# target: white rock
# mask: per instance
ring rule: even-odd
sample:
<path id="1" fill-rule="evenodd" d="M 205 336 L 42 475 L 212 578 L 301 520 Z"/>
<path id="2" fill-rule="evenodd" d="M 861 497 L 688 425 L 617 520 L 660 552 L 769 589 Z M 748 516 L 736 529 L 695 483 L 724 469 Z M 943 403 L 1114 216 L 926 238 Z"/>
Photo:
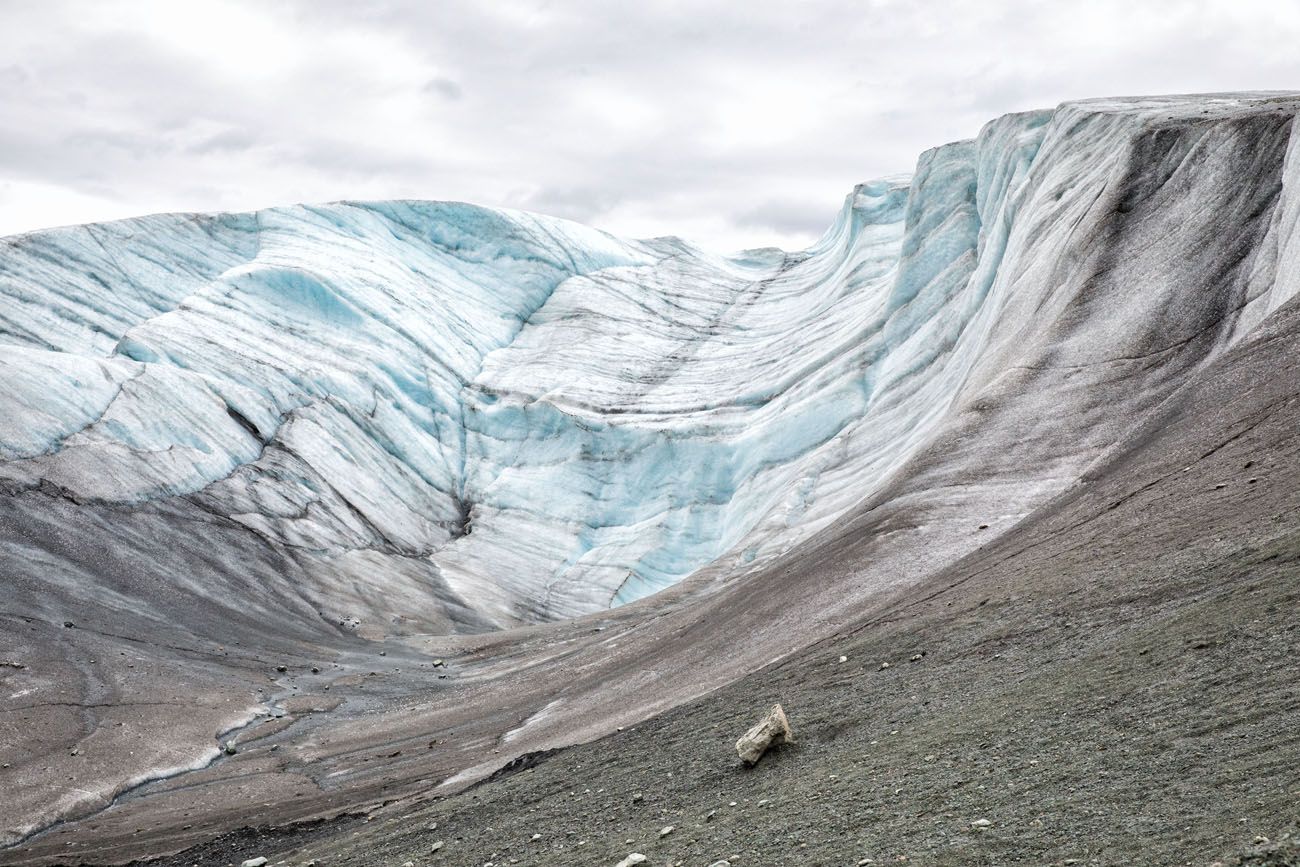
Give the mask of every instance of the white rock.
<path id="1" fill-rule="evenodd" d="M 633 853 L 630 854 L 616 865 L 616 867 L 632 867 L 644 863 L 648 860 L 646 856 L 640 853 Z"/>
<path id="2" fill-rule="evenodd" d="M 268 863 L 268 859 L 265 857 L 259 857 L 248 859 L 242 862 L 241 867 L 262 867 Z"/>
<path id="3" fill-rule="evenodd" d="M 793 743 L 793 735 L 787 718 L 780 704 L 776 704 L 764 717 L 743 735 L 736 743 L 737 752 L 742 761 L 749 766 L 755 764 L 770 747 L 786 743 Z"/>

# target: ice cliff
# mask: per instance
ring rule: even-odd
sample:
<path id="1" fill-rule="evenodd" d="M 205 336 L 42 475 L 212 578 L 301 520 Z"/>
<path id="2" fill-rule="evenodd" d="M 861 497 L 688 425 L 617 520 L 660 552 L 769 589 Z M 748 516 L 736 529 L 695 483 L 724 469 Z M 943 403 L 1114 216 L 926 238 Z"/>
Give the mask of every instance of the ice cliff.
<path id="1" fill-rule="evenodd" d="M 5 498 L 46 496 L 154 521 L 136 533 L 202 534 L 209 525 L 282 557 L 297 594 L 331 623 L 474 631 L 572 615 L 636 600 L 708 568 L 735 577 L 761 568 L 906 476 L 956 516 L 983 484 L 908 464 L 922 450 L 944 446 L 980 467 L 1020 467 L 1016 482 L 998 481 L 996 507 L 961 519 L 1003 528 L 1078 479 L 1116 437 L 1116 420 L 1135 420 L 1297 290 L 1298 240 L 1293 96 L 1091 101 L 997 119 L 972 139 L 923 153 L 912 177 L 859 185 L 824 238 L 808 251 L 712 255 L 674 238 L 627 241 L 559 219 L 452 203 L 392 202 L 296 206 L 236 215 L 167 215 L 11 236 L 0 247 L 0 477 Z M 222 542 L 212 540 L 203 576 L 182 561 L 172 579 L 221 598 Z M 994 416 L 1002 435 L 981 440 L 981 425 Z"/>

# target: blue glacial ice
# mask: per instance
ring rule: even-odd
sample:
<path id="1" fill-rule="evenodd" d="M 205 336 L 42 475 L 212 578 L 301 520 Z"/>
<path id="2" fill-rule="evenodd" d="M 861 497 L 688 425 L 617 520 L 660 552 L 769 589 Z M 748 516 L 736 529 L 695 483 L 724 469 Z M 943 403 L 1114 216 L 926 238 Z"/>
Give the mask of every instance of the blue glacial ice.
<path id="1" fill-rule="evenodd" d="M 134 506 L 183 497 L 275 544 L 332 565 L 329 581 L 379 581 L 386 570 L 426 569 L 487 624 L 498 626 L 571 615 L 634 601 L 707 568 L 742 574 L 762 567 L 837 521 L 895 480 L 911 458 L 946 436 L 959 448 L 961 426 L 1034 371 L 1101 364 L 1151 350 L 1151 329 L 1117 330 L 1120 322 L 1158 322 L 1169 346 L 1223 318 L 1158 284 L 1106 300 L 1106 316 L 1092 315 L 1098 297 L 1058 289 L 1101 263 L 1075 259 L 1079 226 L 1099 232 L 1098 203 L 1144 139 L 1133 129 L 1176 107 L 1155 103 L 1082 104 L 1000 118 L 974 139 L 927 151 L 911 176 L 858 185 L 825 236 L 807 251 L 752 250 L 722 257 L 673 238 L 629 241 L 558 219 L 456 203 L 352 202 L 216 216 L 167 215 L 32 233 L 0 241 L 0 480 L 12 488 L 47 486 L 74 498 Z M 1297 291 L 1274 274 L 1298 257 L 1297 206 L 1287 197 L 1271 218 L 1273 267 L 1258 269 L 1228 330 L 1244 330 Z M 1004 493 L 1004 514 L 1013 518 L 1067 484 L 1105 447 L 1085 434 L 1052 446 L 1029 481 Z M 1031 417 L 1027 412 L 1022 437 L 1004 450 L 1009 461 L 1038 435 Z M 1213 141 L 1180 144 L 1213 161 Z"/>

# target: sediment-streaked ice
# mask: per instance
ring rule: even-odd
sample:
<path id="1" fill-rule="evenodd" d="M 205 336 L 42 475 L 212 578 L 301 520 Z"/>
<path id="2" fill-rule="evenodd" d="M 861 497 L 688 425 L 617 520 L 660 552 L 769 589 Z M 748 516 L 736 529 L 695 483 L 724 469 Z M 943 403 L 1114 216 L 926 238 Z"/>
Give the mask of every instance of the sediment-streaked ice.
<path id="1" fill-rule="evenodd" d="M 714 563 L 740 573 L 765 564 L 870 498 L 962 413 L 1042 371 L 1122 363 L 1212 334 L 1197 364 L 1293 294 L 1297 245 L 1294 195 L 1270 211 L 1265 252 L 1243 278 L 1214 250 L 1177 248 L 1182 270 L 1111 225 L 1146 200 L 1109 200 L 1133 165 L 1165 164 L 1169 182 L 1197 185 L 1193 196 L 1156 184 L 1170 222 L 1209 220 L 1250 194 L 1234 187 L 1243 148 L 1259 148 L 1259 120 L 1229 120 L 1243 101 L 1081 103 L 994 120 L 974 139 L 925 152 L 911 177 L 859 185 L 822 241 L 800 254 L 763 249 L 715 256 L 674 238 L 629 242 L 561 220 L 448 202 L 345 203 L 212 217 L 168 215 L 7 238 L 0 261 L 0 476 L 13 490 L 48 485 L 74 498 L 135 506 L 182 497 L 312 561 L 322 583 L 380 586 L 391 563 L 394 593 L 409 600 L 411 568 L 437 579 L 441 600 L 475 612 L 474 628 L 571 615 L 638 599 Z M 1070 482 L 1107 442 L 1076 431 L 1005 498 L 1006 521 Z M 1150 283 L 1105 288 L 1106 261 L 1077 257 L 1079 233 L 1117 231 L 1107 256 L 1150 257 Z M 1192 299 L 1175 291 L 1192 266 L 1235 287 Z M 1161 132 L 1161 118 L 1205 111 L 1203 133 Z M 1034 438 L 1035 407 L 1025 409 L 1024 441 L 1006 444 L 1008 456 Z M 1294 167 L 1288 117 L 1274 138 Z M 1083 401 L 1062 383 L 1061 401 Z"/>

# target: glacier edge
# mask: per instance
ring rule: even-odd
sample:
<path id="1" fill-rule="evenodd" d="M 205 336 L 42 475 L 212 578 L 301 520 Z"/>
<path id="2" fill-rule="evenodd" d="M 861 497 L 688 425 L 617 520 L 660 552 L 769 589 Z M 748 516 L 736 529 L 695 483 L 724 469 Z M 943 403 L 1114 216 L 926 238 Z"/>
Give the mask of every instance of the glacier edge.
<path id="1" fill-rule="evenodd" d="M 629 242 L 561 220 L 445 202 L 340 203 L 210 217 L 162 216 L 6 238 L 0 285 L 9 310 L 0 320 L 0 364 L 16 387 L 6 390 L 0 477 L 12 491 L 50 485 L 77 498 L 134 507 L 180 497 L 245 528 L 304 562 L 347 574 L 401 557 L 477 614 L 474 629 L 565 617 L 636 600 L 703 570 L 745 576 L 837 523 L 896 481 L 910 461 L 1051 371 L 1114 364 L 1117 379 L 1141 378 L 1131 410 L 1138 417 L 1167 393 L 1175 371 L 1204 363 L 1297 290 L 1271 276 L 1296 256 L 1291 115 L 1262 108 L 1285 97 L 1085 102 L 997 119 L 974 139 L 926 151 L 912 176 L 860 184 L 824 237 L 807 251 L 710 255 L 674 238 Z M 1110 232 L 1140 260 L 1144 241 L 1127 239 L 1115 220 L 1154 195 L 1177 219 L 1205 219 L 1205 200 L 1248 217 L 1248 235 L 1187 248 L 1189 257 L 1223 284 L 1199 303 L 1164 290 L 1097 301 L 1116 264 L 1079 251 L 1072 238 Z M 1115 437 L 1109 427 L 1075 441 L 1035 440 L 1041 425 L 1023 414 L 1015 423 L 1047 473 L 1010 491 L 986 522 L 1002 528 L 1078 477 Z M 1229 191 L 1216 167 L 1265 141 L 1280 154 L 1269 190 Z M 1167 161 L 1188 190 L 1135 188 L 1130 165 Z M 356 594 L 332 595 L 332 579 L 313 591 L 331 620 L 355 616 Z M 1146 351 L 1172 354 L 1153 377 L 1119 369 Z M 1064 377 L 1057 384 L 1066 406 L 1090 404 Z M 1250 243 L 1250 263 L 1224 259 L 1228 243 Z M 408 611 L 413 630 L 444 620 Z M 1157 324 L 1125 333 L 1121 319 Z"/>

